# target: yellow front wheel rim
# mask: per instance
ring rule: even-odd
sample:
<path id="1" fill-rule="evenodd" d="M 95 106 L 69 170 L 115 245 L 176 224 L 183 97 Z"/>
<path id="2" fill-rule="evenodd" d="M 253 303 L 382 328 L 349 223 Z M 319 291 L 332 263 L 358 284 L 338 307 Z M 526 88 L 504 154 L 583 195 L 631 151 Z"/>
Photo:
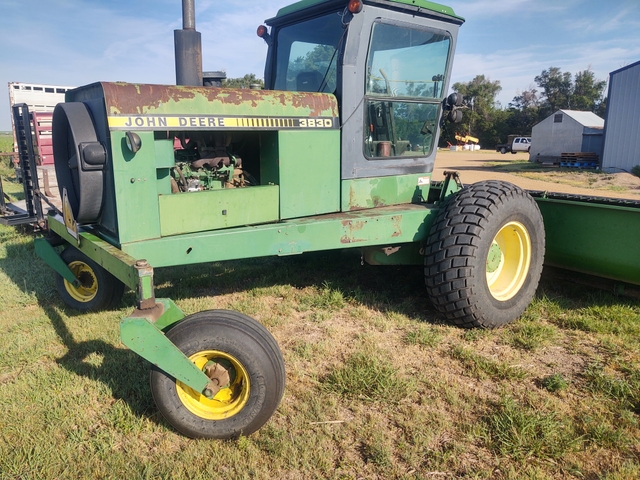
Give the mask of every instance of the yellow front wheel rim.
<path id="1" fill-rule="evenodd" d="M 489 291 L 494 298 L 500 301 L 505 301 L 514 297 L 524 284 L 530 267 L 532 247 L 530 237 L 525 226 L 519 222 L 509 222 L 502 227 L 493 239 L 488 255 L 486 265 L 486 278 Z"/>
<path id="2" fill-rule="evenodd" d="M 94 271 L 86 263 L 79 261 L 73 261 L 68 266 L 80 283 L 80 284 L 77 288 L 71 283 L 64 279 L 64 286 L 69 295 L 76 301 L 83 303 L 89 302 L 95 298 L 98 290 L 98 281 Z"/>
<path id="3" fill-rule="evenodd" d="M 221 363 L 230 373 L 231 383 L 223 388 L 211 399 L 196 391 L 179 381 L 176 381 L 177 394 L 184 406 L 191 412 L 201 418 L 211 420 L 222 420 L 234 416 L 242 410 L 248 401 L 250 392 L 249 376 L 242 364 L 234 357 L 226 353 L 214 350 L 206 350 L 194 354 L 189 357 L 203 372 L 208 362 L 214 362 Z"/>

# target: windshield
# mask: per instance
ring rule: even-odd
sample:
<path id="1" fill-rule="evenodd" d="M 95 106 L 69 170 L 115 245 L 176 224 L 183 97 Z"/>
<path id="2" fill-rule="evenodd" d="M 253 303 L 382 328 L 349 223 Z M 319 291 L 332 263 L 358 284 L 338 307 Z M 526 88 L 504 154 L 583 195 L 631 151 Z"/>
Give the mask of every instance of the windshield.
<path id="1" fill-rule="evenodd" d="M 335 93 L 337 82 L 338 47 L 342 36 L 345 31 L 342 24 L 342 16 L 339 11 L 282 28 L 277 32 L 275 90 L 319 92 Z"/>
<path id="2" fill-rule="evenodd" d="M 377 94 L 398 97 L 442 98 L 447 62 L 450 46 L 450 37 L 442 32 L 435 32 L 430 30 L 409 28 L 402 26 L 381 23 L 374 26 L 367 66 L 367 94 Z"/>
<path id="3" fill-rule="evenodd" d="M 444 93 L 445 79 L 451 41 L 450 35 L 445 32 L 399 24 L 389 24 L 378 22 L 374 24 L 367 60 L 364 152 L 367 158 L 375 160 L 390 157 L 429 155 L 433 150 L 441 104 Z"/>

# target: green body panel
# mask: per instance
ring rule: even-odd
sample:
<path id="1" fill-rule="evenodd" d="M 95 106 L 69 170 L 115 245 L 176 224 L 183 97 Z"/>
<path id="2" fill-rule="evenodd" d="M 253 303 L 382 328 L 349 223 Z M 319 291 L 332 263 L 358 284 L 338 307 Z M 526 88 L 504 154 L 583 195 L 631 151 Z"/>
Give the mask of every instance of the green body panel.
<path id="1" fill-rule="evenodd" d="M 279 189 L 277 185 L 269 185 L 246 188 L 230 188 L 159 196 L 160 221 L 161 235 L 165 236 L 255 224 L 276 221 L 279 215 L 278 207 Z"/>
<path id="2" fill-rule="evenodd" d="M 117 131 L 111 133 L 111 142 L 113 157 L 113 170 L 119 241 L 123 243 L 144 239 L 160 237 L 160 220 L 158 202 L 158 183 L 156 167 L 157 157 L 167 153 L 162 142 L 154 142 L 154 132 L 138 132 L 143 144 L 140 149 L 134 156 L 125 145 L 125 133 Z M 168 157 L 173 158 L 173 150 Z M 156 151 L 157 146 L 161 151 Z"/>
<path id="3" fill-rule="evenodd" d="M 156 139 L 154 142 L 154 146 L 156 157 L 156 163 L 157 193 L 161 195 L 167 195 L 172 193 L 171 184 L 170 169 L 175 166 L 174 155 L 174 143 L 172 139 Z"/>
<path id="4" fill-rule="evenodd" d="M 182 235 L 121 245 L 122 250 L 133 257 L 146 258 L 153 267 L 160 267 L 265 256 L 297 254 L 310 251 L 330 250 L 354 247 L 381 246 L 418 242 L 425 239 L 437 210 L 431 205 L 419 204 L 383 207 L 376 209 L 303 218 L 278 223 Z"/>
<path id="5" fill-rule="evenodd" d="M 57 252 L 45 238 L 36 238 L 34 241 L 34 247 L 36 254 L 48 264 L 53 270 L 57 272 L 65 279 L 72 284 L 76 284 L 77 280 L 74 274 Z"/>
<path id="6" fill-rule="evenodd" d="M 348 211 L 372 208 L 383 206 L 422 202 L 428 197 L 431 175 L 430 173 L 406 175 L 344 180 L 342 182 L 342 211 Z"/>
<path id="7" fill-rule="evenodd" d="M 280 208 L 280 218 L 287 219 L 340 211 L 340 130 L 326 130 L 324 131 L 282 131 L 278 132 L 279 160 Z"/>
<path id="8" fill-rule="evenodd" d="M 443 14 L 460 19 L 463 18 L 457 16 L 452 8 L 447 6 L 425 0 L 388 0 L 390 4 L 393 3 L 415 7 Z M 328 2 L 325 0 L 302 0 L 288 6 L 284 7 L 279 10 L 275 19 L 286 16 L 305 9 Z M 376 3 L 375 0 L 368 0 L 364 3 Z M 274 19 L 269 19 L 266 23 L 271 24 Z M 348 2 L 349 1 L 345 0 L 345 7 Z"/>
<path id="9" fill-rule="evenodd" d="M 90 232 L 84 231 L 79 232 L 79 244 L 77 248 L 130 288 L 135 289 L 138 284 L 139 275 L 135 267 L 136 259 L 126 254 L 126 253 Z M 68 232 L 61 217 L 57 216 L 48 216 L 48 223 L 49 229 L 57 234 L 69 243 L 76 246 L 75 241 Z M 60 268 L 56 260 L 51 259 L 49 254 L 44 256 L 39 249 L 37 253 L 45 262 L 64 277 L 64 269 Z"/>
<path id="10" fill-rule="evenodd" d="M 162 318 L 166 316 L 175 322 L 175 319 L 182 319 L 184 315 L 174 303 L 164 298 L 160 303 L 165 310 L 163 314 L 154 325 L 153 319 L 134 316 L 124 318 L 120 323 L 121 341 L 130 349 L 171 376 L 199 392 L 203 392 L 209 383 L 209 378 L 172 343 L 168 340 L 162 331 L 160 326 L 166 326 L 167 322 Z M 134 315 L 142 314 L 141 310 L 135 310 Z"/>
<path id="11" fill-rule="evenodd" d="M 544 219 L 546 244 L 545 263 L 549 265 L 629 283 L 640 285 L 640 269 L 637 264 L 640 257 L 640 208 L 634 208 L 577 201 L 567 201 L 554 199 L 536 198 Z"/>

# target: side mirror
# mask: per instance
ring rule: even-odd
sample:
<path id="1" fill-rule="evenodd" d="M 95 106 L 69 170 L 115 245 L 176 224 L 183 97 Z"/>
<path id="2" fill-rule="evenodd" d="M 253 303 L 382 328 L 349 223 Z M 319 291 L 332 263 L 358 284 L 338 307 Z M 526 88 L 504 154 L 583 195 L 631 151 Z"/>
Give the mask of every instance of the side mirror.
<path id="1" fill-rule="evenodd" d="M 447 104 L 452 107 L 454 106 L 458 107 L 462 106 L 463 102 L 463 96 L 459 93 L 455 92 L 451 94 L 450 94 L 447 99 Z"/>
<path id="2" fill-rule="evenodd" d="M 443 125 L 445 118 L 450 122 L 455 123 L 459 123 L 462 121 L 463 113 L 461 109 L 464 108 L 463 101 L 463 95 L 457 92 L 455 92 L 450 94 L 444 102 L 443 108 L 445 112 L 448 112 L 445 117 L 443 113 L 442 122 Z"/>
<path id="3" fill-rule="evenodd" d="M 460 123 L 462 120 L 463 116 L 463 112 L 459 109 L 455 108 L 457 109 L 454 109 L 450 110 L 447 116 L 447 120 L 451 122 L 452 123 Z"/>

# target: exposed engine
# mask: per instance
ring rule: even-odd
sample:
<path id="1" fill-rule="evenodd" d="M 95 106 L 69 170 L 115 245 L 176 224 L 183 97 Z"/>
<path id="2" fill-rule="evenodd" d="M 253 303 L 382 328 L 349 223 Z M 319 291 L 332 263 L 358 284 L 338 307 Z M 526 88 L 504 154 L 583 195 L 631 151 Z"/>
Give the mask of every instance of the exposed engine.
<path id="1" fill-rule="evenodd" d="M 175 166 L 172 170 L 172 193 L 191 192 L 224 188 L 239 188 L 258 184 L 254 177 L 242 168 L 242 159 L 234 153 L 232 135 L 216 132 L 178 132 L 175 137 L 180 141 L 180 148 L 175 150 Z"/>

